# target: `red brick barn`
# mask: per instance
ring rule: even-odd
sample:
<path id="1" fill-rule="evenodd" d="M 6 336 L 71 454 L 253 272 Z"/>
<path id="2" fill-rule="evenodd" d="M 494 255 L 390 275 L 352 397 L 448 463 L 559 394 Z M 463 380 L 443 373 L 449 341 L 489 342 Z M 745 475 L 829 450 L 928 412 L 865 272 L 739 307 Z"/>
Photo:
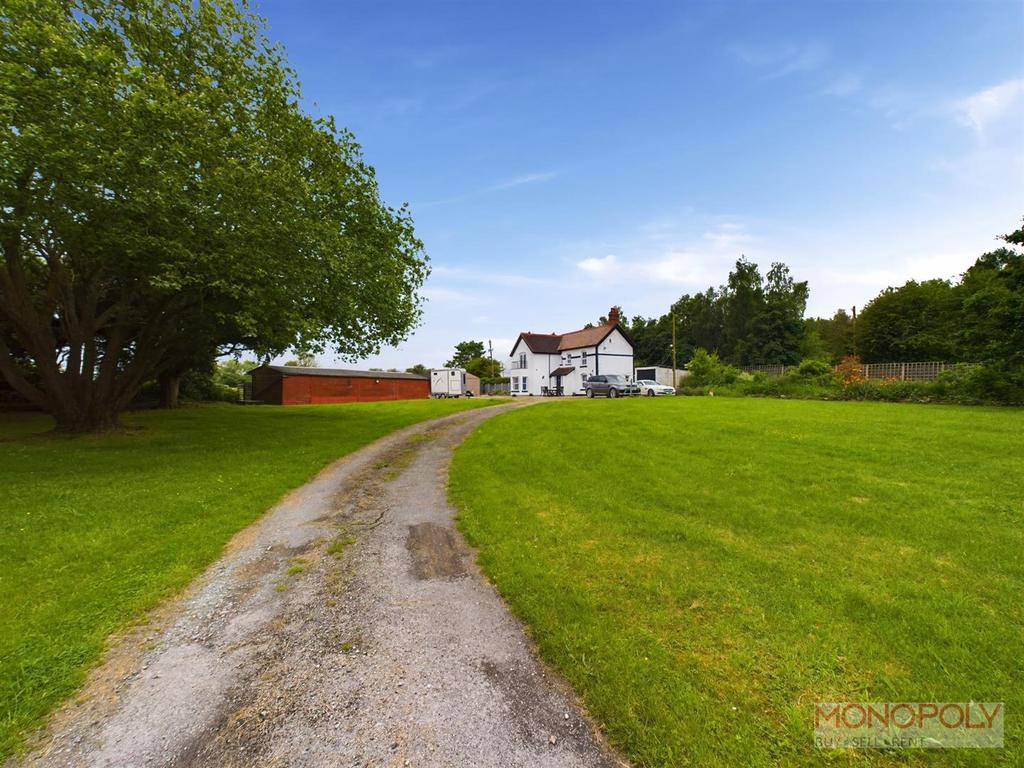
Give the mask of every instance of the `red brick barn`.
<path id="1" fill-rule="evenodd" d="M 252 380 L 251 399 L 263 403 L 284 405 L 341 403 L 371 401 L 429 398 L 429 377 L 412 374 L 393 372 L 275 366 L 265 365 L 250 371 Z"/>

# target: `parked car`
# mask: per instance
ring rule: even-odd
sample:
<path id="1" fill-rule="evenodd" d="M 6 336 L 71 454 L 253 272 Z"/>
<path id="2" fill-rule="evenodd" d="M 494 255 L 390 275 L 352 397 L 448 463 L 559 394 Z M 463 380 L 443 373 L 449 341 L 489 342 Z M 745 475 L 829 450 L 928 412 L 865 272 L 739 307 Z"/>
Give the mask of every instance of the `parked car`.
<path id="1" fill-rule="evenodd" d="M 653 380 L 644 379 L 636 382 L 643 395 L 650 396 L 675 395 L 675 390 L 673 387 L 659 383 Z"/>
<path id="2" fill-rule="evenodd" d="M 612 398 L 623 396 L 633 396 L 641 394 L 638 385 L 629 382 L 627 376 L 612 374 L 607 375 L 597 375 L 588 377 L 585 383 L 586 396 L 590 398 L 597 396 L 606 396 Z"/>

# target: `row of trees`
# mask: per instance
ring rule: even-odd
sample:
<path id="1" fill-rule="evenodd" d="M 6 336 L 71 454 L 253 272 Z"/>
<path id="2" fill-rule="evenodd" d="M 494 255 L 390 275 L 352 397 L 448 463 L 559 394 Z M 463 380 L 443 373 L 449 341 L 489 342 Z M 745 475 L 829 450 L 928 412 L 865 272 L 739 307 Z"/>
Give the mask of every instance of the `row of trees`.
<path id="1" fill-rule="evenodd" d="M 20 395 L 54 415 L 59 430 L 84 431 L 110 428 L 144 383 L 159 379 L 171 393 L 184 372 L 208 364 L 215 355 L 246 350 L 267 358 L 293 346 L 355 360 L 402 341 L 421 316 L 418 291 L 429 270 L 407 209 L 391 209 L 381 201 L 373 169 L 365 163 L 354 137 L 329 118 L 317 119 L 302 113 L 299 86 L 280 49 L 266 40 L 263 21 L 230 0 L 196 3 L 191 0 L 6 0 L 0 30 L 0 108 L 3 136 L 0 164 L 0 373 Z"/>
<path id="2" fill-rule="evenodd" d="M 1024 229 L 1000 238 L 1008 245 L 983 255 L 956 281 L 941 280 L 911 281 L 899 287 L 885 289 L 858 314 L 840 309 L 830 318 L 803 318 L 808 296 L 808 283 L 795 281 L 786 265 L 775 263 L 762 279 L 758 267 L 741 257 L 724 286 L 681 297 L 664 316 L 654 319 L 635 317 L 628 329 L 635 340 L 637 363 L 671 366 L 672 326 L 675 322 L 679 365 L 688 362 L 698 348 L 717 352 L 722 361 L 737 366 L 764 364 L 795 364 L 808 358 L 836 362 L 848 355 L 858 355 L 863 362 L 951 361 L 956 362 L 985 362 L 1019 368 L 1024 367 L 1024 255 L 1013 246 L 1024 246 Z"/>
<path id="3" fill-rule="evenodd" d="M 722 359 L 737 365 L 768 363 L 789 364 L 801 360 L 804 340 L 804 313 L 808 296 L 807 281 L 795 281 L 785 263 L 774 263 L 763 278 L 757 265 L 741 257 L 730 274 L 725 285 L 692 295 L 686 294 L 673 304 L 669 312 L 656 319 L 634 317 L 628 329 L 635 342 L 637 361 L 647 365 L 672 365 L 673 322 L 675 327 L 678 364 L 682 364 L 690 360 L 697 348 L 717 350 Z"/>
<path id="4" fill-rule="evenodd" d="M 857 319 L 855 335 L 856 350 L 864 362 L 931 360 L 997 363 L 1024 368 L 1024 254 L 1012 247 L 1003 247 L 983 255 L 956 281 L 939 280 L 911 281 L 897 288 L 888 288 L 867 305 Z M 1010 246 L 1024 246 L 1024 228 L 1001 238 Z"/>

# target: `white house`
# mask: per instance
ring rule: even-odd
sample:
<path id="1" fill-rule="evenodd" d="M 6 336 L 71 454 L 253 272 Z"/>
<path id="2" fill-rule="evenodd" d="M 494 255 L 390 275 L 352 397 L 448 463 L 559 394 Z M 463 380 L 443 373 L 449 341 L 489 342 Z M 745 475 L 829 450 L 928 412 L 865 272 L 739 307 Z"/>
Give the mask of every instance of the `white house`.
<path id="1" fill-rule="evenodd" d="M 633 378 L 634 344 L 619 324 L 618 309 L 612 307 L 606 324 L 560 334 L 521 333 L 515 342 L 503 374 L 510 378 L 511 394 L 516 395 L 541 395 L 549 391 L 559 391 L 563 394 L 570 395 L 581 389 L 585 377 L 593 375 L 618 374 Z"/>

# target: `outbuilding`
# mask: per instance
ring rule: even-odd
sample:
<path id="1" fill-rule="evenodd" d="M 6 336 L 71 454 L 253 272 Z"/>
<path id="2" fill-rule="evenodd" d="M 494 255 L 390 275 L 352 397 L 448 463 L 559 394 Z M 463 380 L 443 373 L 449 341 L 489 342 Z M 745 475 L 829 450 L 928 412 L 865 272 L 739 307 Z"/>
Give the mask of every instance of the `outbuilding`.
<path id="1" fill-rule="evenodd" d="M 265 365 L 250 371 L 252 382 L 250 399 L 254 401 L 278 405 L 320 404 L 429 398 L 430 382 L 428 377 L 409 373 Z"/>
<path id="2" fill-rule="evenodd" d="M 682 369 L 675 369 L 675 371 L 670 367 L 655 366 L 637 367 L 634 374 L 636 381 L 646 380 L 655 382 L 662 385 L 670 386 L 674 388 L 680 385 L 679 382 L 684 378 L 689 375 L 689 371 Z"/>

